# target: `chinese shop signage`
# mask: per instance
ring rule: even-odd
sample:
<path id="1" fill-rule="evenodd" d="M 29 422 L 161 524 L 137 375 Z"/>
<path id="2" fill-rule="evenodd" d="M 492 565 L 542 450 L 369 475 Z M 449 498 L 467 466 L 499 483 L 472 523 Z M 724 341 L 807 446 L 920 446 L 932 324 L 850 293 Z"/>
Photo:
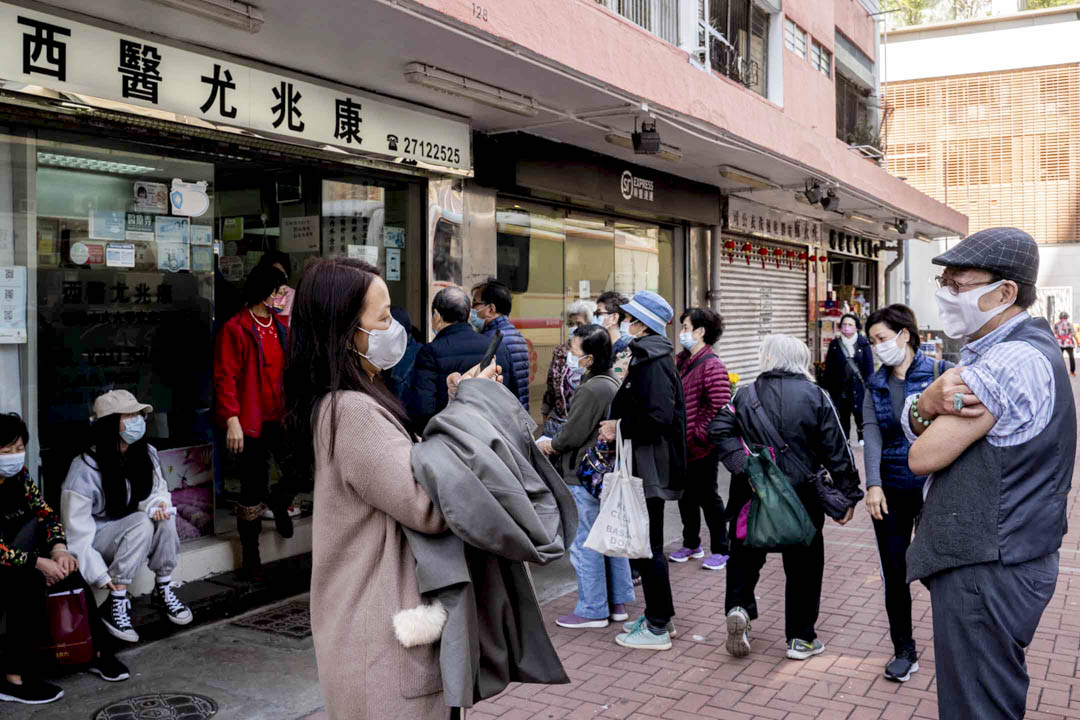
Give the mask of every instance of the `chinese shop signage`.
<path id="1" fill-rule="evenodd" d="M 436 116 L 343 87 L 316 84 L 274 72 L 268 72 L 220 57 L 209 57 L 154 41 L 133 37 L 0 2 L 0 78 L 69 93 L 77 93 L 190 116 L 199 119 L 312 142 L 461 169 L 471 168 L 469 124 Z"/>
<path id="2" fill-rule="evenodd" d="M 727 227 L 728 231 L 769 239 L 812 244 L 820 242 L 822 238 L 822 223 L 796 216 L 735 197 L 728 197 Z"/>

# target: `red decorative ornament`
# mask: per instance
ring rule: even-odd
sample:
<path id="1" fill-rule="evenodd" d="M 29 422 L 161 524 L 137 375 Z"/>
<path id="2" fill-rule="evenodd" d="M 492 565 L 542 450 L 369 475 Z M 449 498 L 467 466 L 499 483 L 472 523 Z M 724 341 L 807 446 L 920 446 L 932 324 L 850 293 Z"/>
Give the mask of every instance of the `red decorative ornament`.
<path id="1" fill-rule="evenodd" d="M 728 258 L 729 260 L 729 264 L 733 263 L 734 255 L 736 244 L 733 240 L 727 240 L 724 244 L 724 246 L 727 251 Z"/>
<path id="2" fill-rule="evenodd" d="M 779 269 L 781 266 L 781 260 L 784 254 L 784 250 L 778 248 L 773 251 L 773 255 L 775 260 L 776 266 Z"/>
<path id="3" fill-rule="evenodd" d="M 790 250 L 786 252 L 788 263 L 789 270 L 794 267 L 794 259 L 796 255 L 795 251 Z"/>
<path id="4" fill-rule="evenodd" d="M 769 255 L 769 249 L 765 247 L 761 247 L 758 252 L 761 257 L 762 268 L 765 269 L 766 265 L 766 261 Z"/>
<path id="5" fill-rule="evenodd" d="M 752 244 L 749 242 L 745 242 L 742 247 L 742 250 L 745 256 L 746 263 L 749 267 L 752 251 Z"/>

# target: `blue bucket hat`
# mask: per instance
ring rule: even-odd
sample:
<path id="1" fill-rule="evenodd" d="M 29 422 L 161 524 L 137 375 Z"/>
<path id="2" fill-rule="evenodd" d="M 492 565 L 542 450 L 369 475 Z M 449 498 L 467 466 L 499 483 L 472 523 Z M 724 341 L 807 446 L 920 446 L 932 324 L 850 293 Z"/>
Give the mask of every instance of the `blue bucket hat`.
<path id="1" fill-rule="evenodd" d="M 673 320 L 673 311 L 669 303 L 658 294 L 650 291 L 640 291 L 635 294 L 629 303 L 622 305 L 620 309 L 645 325 L 658 335 L 665 335 L 667 325 Z"/>

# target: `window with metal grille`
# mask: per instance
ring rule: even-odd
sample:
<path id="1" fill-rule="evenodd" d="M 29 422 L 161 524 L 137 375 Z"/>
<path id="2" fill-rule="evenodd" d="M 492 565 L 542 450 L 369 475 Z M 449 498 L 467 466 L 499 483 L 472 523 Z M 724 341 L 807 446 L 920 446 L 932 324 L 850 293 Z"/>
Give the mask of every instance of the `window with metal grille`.
<path id="1" fill-rule="evenodd" d="M 826 49 L 816 41 L 813 41 L 811 47 L 811 64 L 827 76 L 832 77 L 832 53 Z"/>
<path id="2" fill-rule="evenodd" d="M 699 18 L 708 17 L 708 23 L 716 34 L 701 41 L 709 43 L 708 56 L 712 69 L 740 83 L 766 97 L 768 90 L 768 41 L 771 16 L 753 4 L 753 0 L 701 0 L 699 7 Z"/>
<path id="3" fill-rule="evenodd" d="M 785 47 L 801 57 L 806 59 L 807 51 L 807 36 L 806 31 L 789 19 L 785 19 L 784 24 L 784 31 Z"/>
<path id="4" fill-rule="evenodd" d="M 869 111 L 867 105 L 867 92 L 837 71 L 836 76 L 836 135 L 838 139 L 848 142 L 848 137 L 856 132 L 859 127 L 868 125 L 870 120 Z"/>

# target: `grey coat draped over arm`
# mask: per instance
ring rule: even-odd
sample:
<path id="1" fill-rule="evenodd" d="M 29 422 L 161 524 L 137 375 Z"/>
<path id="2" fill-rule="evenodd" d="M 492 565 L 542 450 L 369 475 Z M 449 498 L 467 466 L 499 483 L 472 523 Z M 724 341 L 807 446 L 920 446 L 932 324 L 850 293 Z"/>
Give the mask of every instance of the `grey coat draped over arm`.
<path id="1" fill-rule="evenodd" d="M 544 565 L 564 556 L 577 530 L 577 509 L 560 475 L 532 442 L 535 425 L 514 395 L 498 384 L 481 380 L 463 381 L 455 401 L 428 423 L 423 442 L 414 446 L 412 457 L 414 478 L 428 493 L 451 530 L 436 537 L 404 529 L 416 560 L 419 589 L 426 599 L 439 600 L 449 614 L 441 636 L 440 657 L 444 696 L 448 707 L 471 707 L 474 702 L 498 694 L 511 682 L 562 684 L 570 682 L 548 635 L 525 561 Z"/>

